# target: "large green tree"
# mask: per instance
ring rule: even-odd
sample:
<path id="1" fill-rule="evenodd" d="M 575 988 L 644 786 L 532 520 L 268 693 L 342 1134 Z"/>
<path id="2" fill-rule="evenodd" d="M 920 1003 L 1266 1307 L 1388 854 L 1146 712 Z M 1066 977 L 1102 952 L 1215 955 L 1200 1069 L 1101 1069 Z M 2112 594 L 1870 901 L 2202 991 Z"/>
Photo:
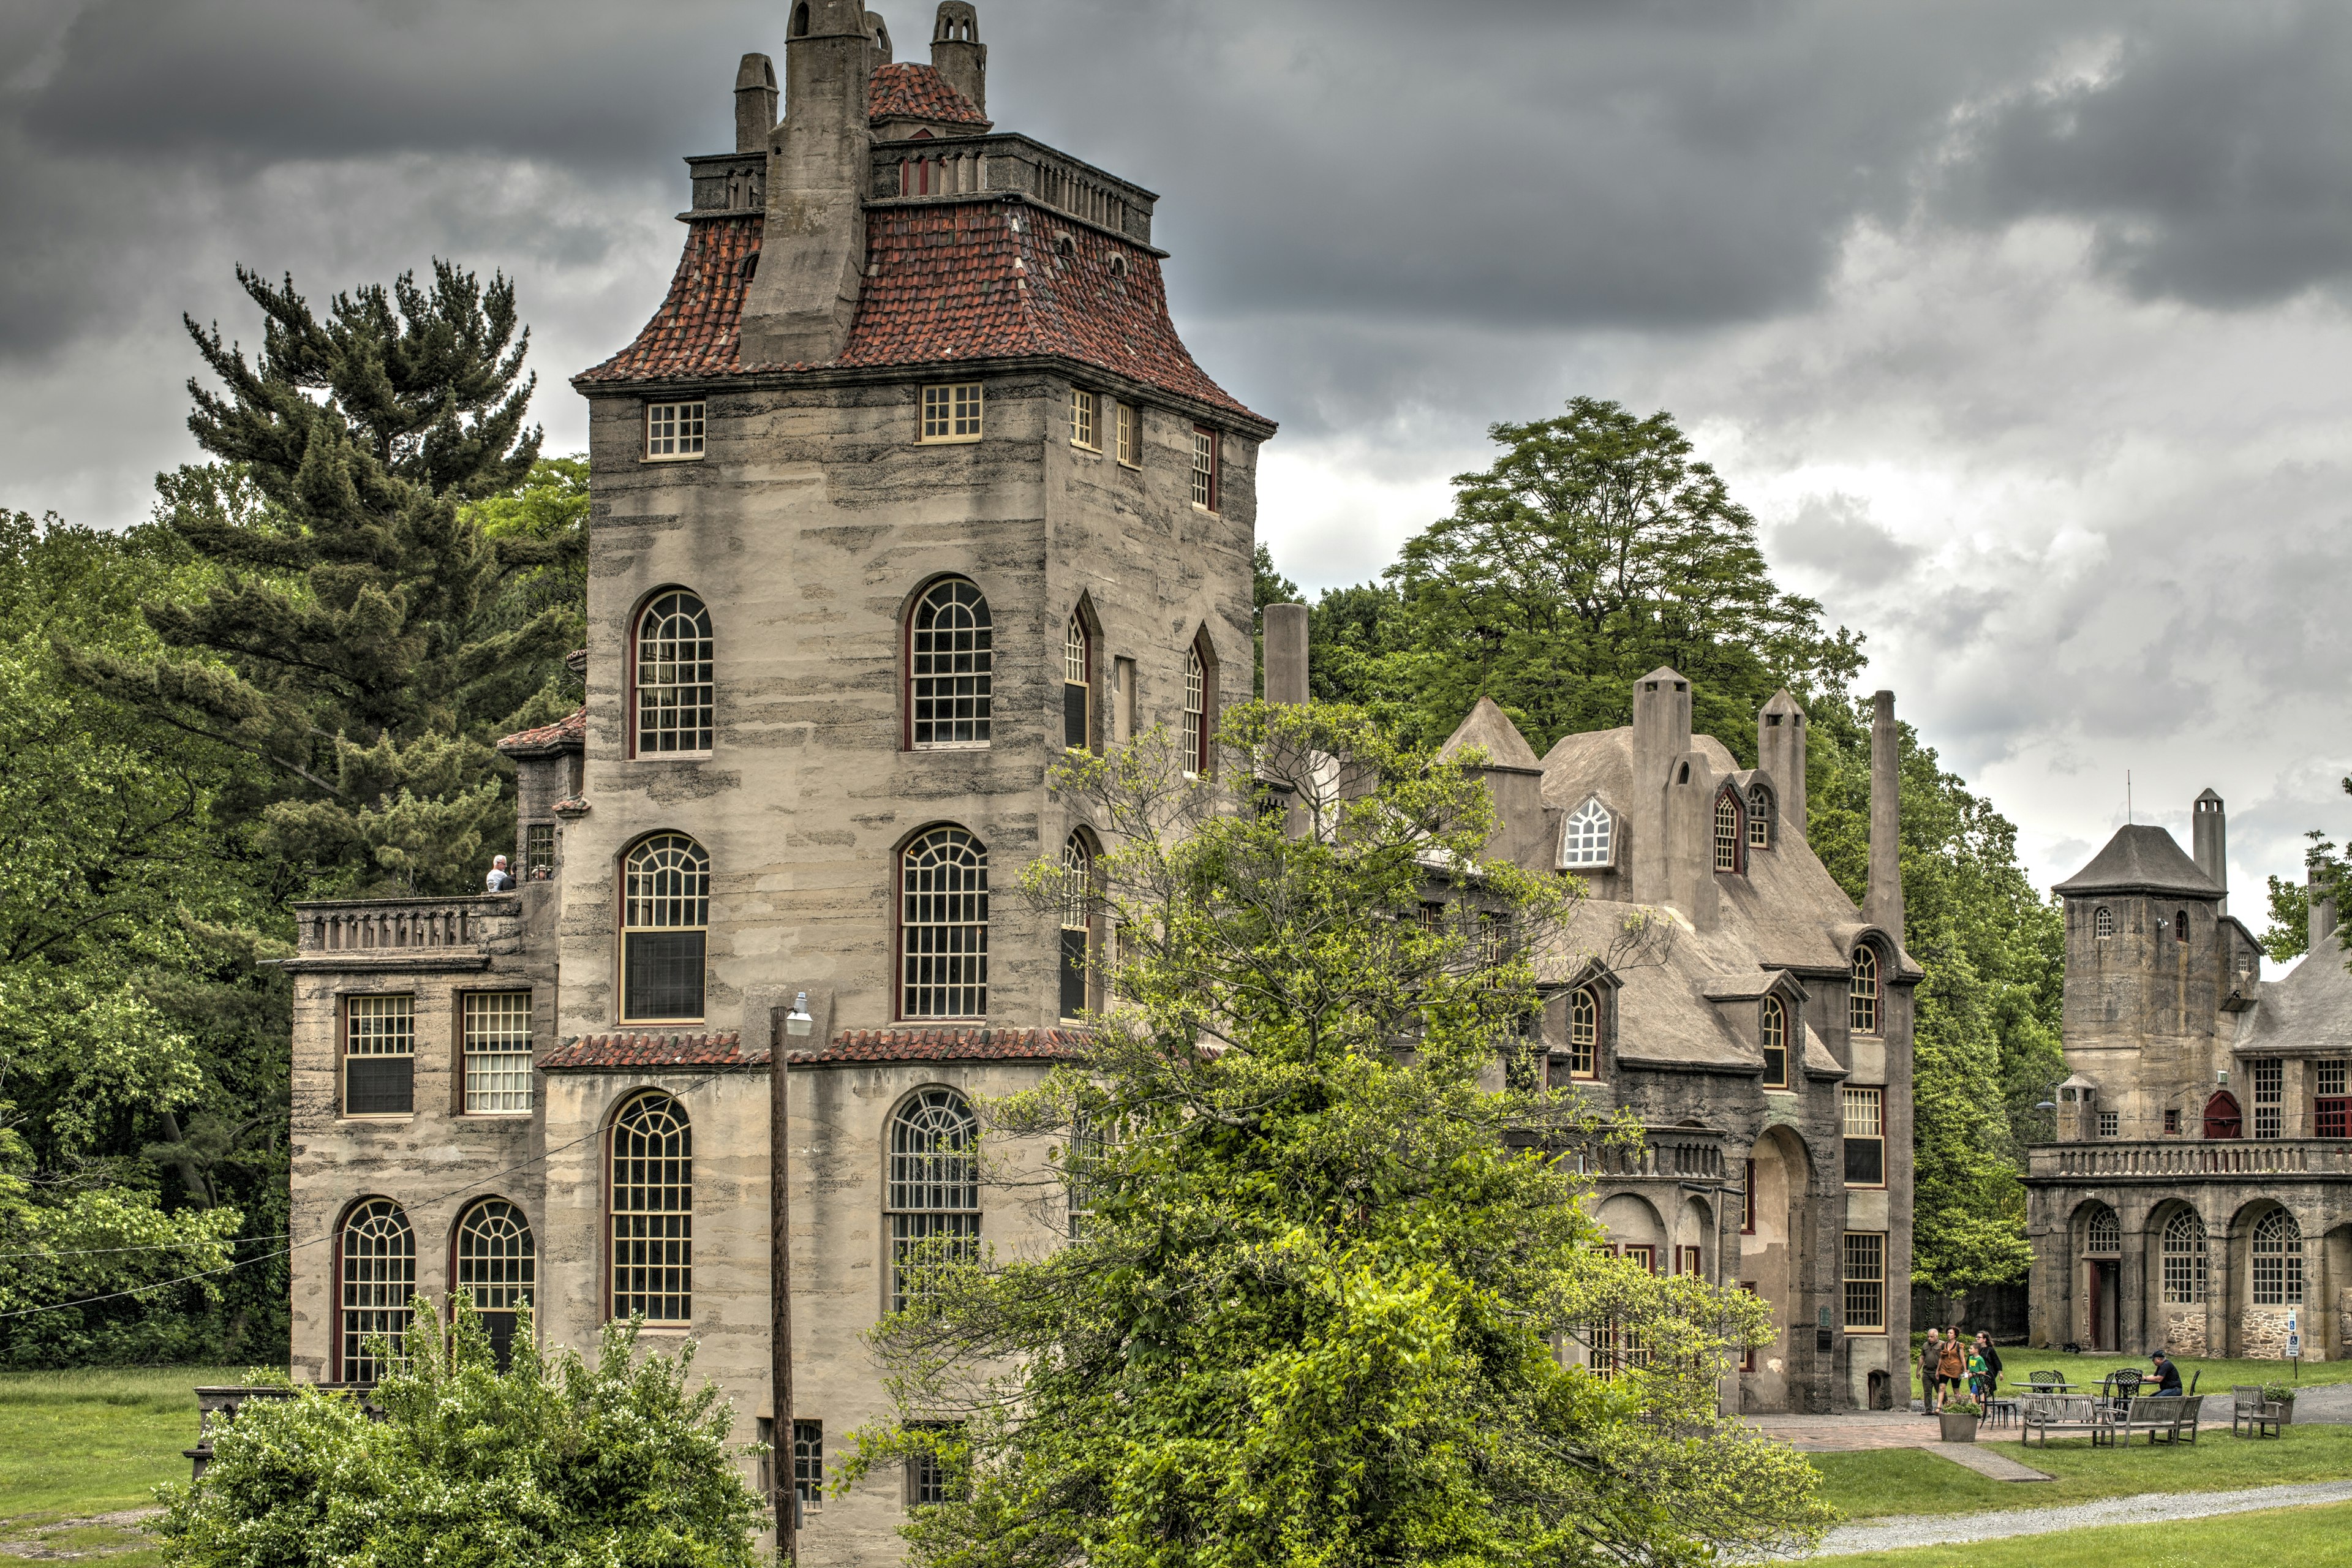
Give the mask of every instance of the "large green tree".
<path id="1" fill-rule="evenodd" d="M 1288 785 L 1287 811 L 1225 801 L 1185 769 L 1164 732 L 1056 770 L 1055 782 L 1103 830 L 1094 899 L 1121 936 L 1105 974 L 1112 996 L 1084 1065 L 990 1110 L 990 1133 L 1060 1139 L 1076 1224 L 1071 1243 L 1042 1258 L 934 1258 L 919 1270 L 915 1303 L 875 1333 L 902 1419 L 860 1434 L 851 1472 L 919 1451 L 951 1472 L 956 1500 L 917 1510 L 906 1531 L 918 1563 L 939 1565 L 1549 1564 L 1714 1563 L 1718 1552 L 1809 1542 L 1827 1516 L 1801 1458 L 1717 1414 L 1719 1380 L 1738 1348 L 1770 1330 L 1756 1300 L 1599 1255 L 1580 1183 L 1551 1152 L 1562 1140 L 1597 1134 L 1578 1097 L 1486 1088 L 1496 1066 L 1517 1061 L 1534 994 L 1531 953 L 1558 940 L 1559 881 L 1481 859 L 1494 809 L 1476 774 L 1391 742 L 1357 710 L 1250 708 L 1228 717 L 1225 776 Z M 1608 1321 L 1648 1355 L 1611 1380 L 1563 1363 L 1555 1346 Z M 1457 919 L 1420 919 L 1431 864 L 1455 873 Z M 1032 867 L 1024 887 L 1041 903 L 1073 896 L 1056 863 Z"/>
<path id="2" fill-rule="evenodd" d="M 192 432 L 220 465 L 166 480 L 162 518 L 219 577 L 201 598 L 152 602 L 147 616 L 177 655 L 139 663 L 92 652 L 86 665 L 110 690 L 139 700 L 162 721 L 243 752 L 267 765 L 274 792 L 258 808 L 262 844 L 288 862 L 339 872 L 346 882 L 451 891 L 468 883 L 501 823 L 502 784 L 490 740 L 561 678 L 561 658 L 578 635 L 577 608 L 552 601 L 522 616 L 513 586 L 524 575 L 577 564 L 586 536 L 576 520 L 552 530 L 479 515 L 469 504 L 529 489 L 540 437 L 522 424 L 531 390 L 511 284 L 437 262 L 429 288 L 410 277 L 335 296 L 322 317 L 295 289 L 239 269 L 238 279 L 262 314 L 262 344 L 251 361 L 215 328 L 187 324 L 218 388 L 193 382 Z"/>

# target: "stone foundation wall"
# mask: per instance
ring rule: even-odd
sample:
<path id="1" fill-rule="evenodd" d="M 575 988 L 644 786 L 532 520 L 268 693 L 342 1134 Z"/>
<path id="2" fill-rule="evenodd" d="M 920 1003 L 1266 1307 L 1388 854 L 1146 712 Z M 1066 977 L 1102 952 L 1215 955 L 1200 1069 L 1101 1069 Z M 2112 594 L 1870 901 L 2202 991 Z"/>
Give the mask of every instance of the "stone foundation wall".
<path id="1" fill-rule="evenodd" d="M 2249 1307 L 2243 1310 L 2241 1324 L 2241 1356 L 2249 1359 L 2285 1359 L 2289 1309 L 2284 1307 Z M 2306 1332 L 2305 1338 L 2305 1359 L 2318 1359 L 2311 1353 L 2318 1348 L 2312 1342 L 2312 1336 Z"/>
<path id="2" fill-rule="evenodd" d="M 2168 1352 L 2175 1356 L 2204 1356 L 2207 1352 L 2206 1312 L 2200 1308 L 2167 1310 L 2163 1342 Z"/>

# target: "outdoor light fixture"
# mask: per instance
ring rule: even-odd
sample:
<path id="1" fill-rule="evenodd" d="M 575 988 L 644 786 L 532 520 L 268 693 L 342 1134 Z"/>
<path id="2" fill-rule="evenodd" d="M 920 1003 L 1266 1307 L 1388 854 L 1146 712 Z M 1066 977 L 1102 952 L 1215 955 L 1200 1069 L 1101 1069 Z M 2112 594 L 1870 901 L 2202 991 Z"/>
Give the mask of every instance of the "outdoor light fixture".
<path id="1" fill-rule="evenodd" d="M 2215 1079 L 2217 1084 L 2226 1085 L 2229 1080 L 2229 1072 L 2227 1068 L 2216 1068 Z"/>
<path id="2" fill-rule="evenodd" d="M 803 991 L 797 994 L 794 1005 L 784 1019 L 784 1032 L 791 1037 L 806 1037 L 812 1032 L 814 1020 L 807 1007 L 808 994 Z"/>
<path id="3" fill-rule="evenodd" d="M 2054 1102 L 2049 1101 L 2037 1102 L 2035 1109 L 2041 1110 L 2054 1110 L 2056 1107 Z"/>

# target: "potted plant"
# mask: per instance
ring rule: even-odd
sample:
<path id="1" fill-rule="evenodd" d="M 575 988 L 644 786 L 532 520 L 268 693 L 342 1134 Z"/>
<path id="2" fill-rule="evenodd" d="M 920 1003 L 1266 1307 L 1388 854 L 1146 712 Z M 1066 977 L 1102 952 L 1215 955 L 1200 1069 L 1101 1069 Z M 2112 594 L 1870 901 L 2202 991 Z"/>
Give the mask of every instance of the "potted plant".
<path id="1" fill-rule="evenodd" d="M 1946 1401 L 1940 1413 L 1941 1440 L 1949 1443 L 1971 1443 L 1976 1440 L 1982 1407 L 1973 1397 L 1966 1394 L 1956 1394 Z"/>
<path id="2" fill-rule="evenodd" d="M 2261 1394 L 2265 1405 L 2282 1426 L 2292 1423 L 2294 1409 L 2297 1390 L 2295 1385 L 2273 1383 L 2262 1385 Z"/>

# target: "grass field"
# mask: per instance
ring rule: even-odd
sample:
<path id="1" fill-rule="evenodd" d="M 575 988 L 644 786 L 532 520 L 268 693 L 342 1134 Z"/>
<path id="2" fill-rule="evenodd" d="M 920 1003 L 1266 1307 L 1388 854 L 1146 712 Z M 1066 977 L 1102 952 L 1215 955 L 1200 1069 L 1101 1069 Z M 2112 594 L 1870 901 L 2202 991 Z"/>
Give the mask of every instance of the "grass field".
<path id="1" fill-rule="evenodd" d="M 2194 1375 L 2202 1374 L 2198 1393 L 2227 1394 L 2232 1385 L 2277 1383 L 2312 1385 L 2352 1381 L 2352 1360 L 2295 1363 L 2274 1361 L 2229 1360 L 2180 1357 L 2178 1361 L 2185 1388 Z M 2151 1363 L 2143 1356 L 2101 1355 L 2067 1355 L 2058 1352 L 2029 1350 L 2023 1347 L 2001 1347 L 2003 1384 L 2026 1382 L 2032 1370 L 2054 1370 L 2076 1384 L 2095 1384 L 2111 1372 L 2126 1367 L 2147 1373 Z M 1912 1395 L 1920 1398 L 1917 1373 L 1917 1339 L 1915 1335 L 1912 1368 Z"/>
<path id="2" fill-rule="evenodd" d="M 1821 1560 L 1825 1568 L 2279 1568 L 2283 1564 L 2335 1564 L 2347 1562 L 2347 1542 L 2352 1542 L 2352 1503 L 2252 1512 L 2157 1525 L 2114 1526 L 1968 1544 L 1916 1548 Z"/>
<path id="3" fill-rule="evenodd" d="M 130 1521 L 60 1529 L 59 1522 L 152 1507 L 152 1488 L 163 1481 L 186 1479 L 190 1465 L 181 1452 L 196 1440 L 194 1385 L 242 1382 L 242 1368 L 174 1368 L 0 1374 L 0 1555 L 31 1555 L 21 1549 L 37 1544 L 41 1555 L 93 1557 L 115 1568 L 144 1568 L 162 1560 L 152 1542 Z"/>
<path id="4" fill-rule="evenodd" d="M 1824 1496 L 1852 1520 L 2052 1506 L 2135 1493 L 2224 1490 L 2245 1487 L 2352 1478 L 2352 1426 L 2289 1426 L 2278 1439 L 2233 1438 L 2225 1421 L 2218 1432 L 2208 1426 L 2195 1446 L 2094 1449 L 2082 1437 L 2026 1447 L 2011 1441 L 1979 1445 L 2054 1476 L 2051 1482 L 2014 1483 L 1992 1480 L 1916 1448 L 1808 1456 L 1824 1480 Z"/>

